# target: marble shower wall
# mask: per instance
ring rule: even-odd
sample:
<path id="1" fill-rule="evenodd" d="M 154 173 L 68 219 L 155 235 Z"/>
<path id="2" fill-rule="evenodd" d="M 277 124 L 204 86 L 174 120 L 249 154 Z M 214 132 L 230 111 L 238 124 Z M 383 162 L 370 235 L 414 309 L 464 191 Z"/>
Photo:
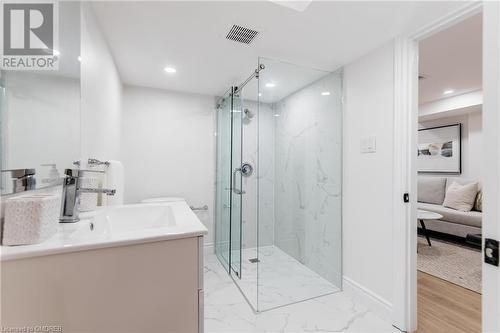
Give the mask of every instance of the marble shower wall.
<path id="1" fill-rule="evenodd" d="M 341 100 L 342 92 L 341 79 L 342 75 L 340 71 L 328 75 L 281 100 L 273 105 L 274 111 L 279 116 L 275 117 L 274 170 L 274 244 L 282 250 L 337 286 L 341 287 L 341 195 L 342 165 L 341 155 L 342 141 L 342 107 Z M 261 198 L 261 202 L 265 202 L 266 198 Z M 262 196 L 266 192 L 261 190 Z"/>
<path id="2" fill-rule="evenodd" d="M 254 173 L 249 177 L 243 177 L 243 189 L 246 193 L 243 195 L 242 216 L 242 248 L 253 248 L 257 247 L 257 241 L 258 231 L 260 230 L 259 246 L 263 246 L 272 245 L 274 241 L 274 183 L 273 179 L 274 175 L 274 122 L 273 111 L 270 104 L 260 103 L 243 99 L 243 109 L 247 108 L 254 113 L 254 117 L 250 119 L 243 116 L 242 137 L 242 162 L 250 163 L 254 168 Z M 260 185 L 261 199 L 259 203 L 258 190 Z M 260 141 L 260 151 L 258 151 L 259 143 Z"/>

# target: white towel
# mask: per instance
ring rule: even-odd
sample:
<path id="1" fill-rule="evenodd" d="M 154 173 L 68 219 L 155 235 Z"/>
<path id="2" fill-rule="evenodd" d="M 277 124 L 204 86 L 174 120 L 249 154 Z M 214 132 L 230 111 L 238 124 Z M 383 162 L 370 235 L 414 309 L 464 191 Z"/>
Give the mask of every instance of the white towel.
<path id="1" fill-rule="evenodd" d="M 79 211 L 92 211 L 97 208 L 98 200 L 98 193 L 80 193 L 80 202 Z M 90 173 L 80 179 L 80 187 L 85 188 L 99 188 L 100 184 L 100 180 L 98 177 L 86 176 L 90 174 Z"/>
<path id="2" fill-rule="evenodd" d="M 109 160 L 109 165 L 106 171 L 104 187 L 108 189 L 115 189 L 116 191 L 115 196 L 107 196 L 107 205 L 120 205 L 124 203 L 124 168 L 123 164 L 119 161 L 113 160 Z"/>
<path id="3" fill-rule="evenodd" d="M 80 193 L 80 202 L 79 211 L 92 211 L 96 209 L 99 204 L 100 200 L 100 194 L 94 193 Z M 95 172 L 84 172 L 80 181 L 80 187 L 87 188 L 101 188 L 103 181 L 103 174 Z M 80 169 L 87 170 L 106 171 L 106 167 L 102 165 L 90 165 L 86 162 L 87 160 L 85 159 Z"/>

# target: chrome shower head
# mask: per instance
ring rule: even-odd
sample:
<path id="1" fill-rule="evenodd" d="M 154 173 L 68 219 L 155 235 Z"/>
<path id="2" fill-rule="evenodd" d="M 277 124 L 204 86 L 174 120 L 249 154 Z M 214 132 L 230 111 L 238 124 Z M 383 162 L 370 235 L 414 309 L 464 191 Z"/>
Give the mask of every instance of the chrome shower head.
<path id="1" fill-rule="evenodd" d="M 244 111 L 244 115 L 245 115 L 247 119 L 252 119 L 254 116 L 255 115 L 254 112 L 247 108 L 245 108 Z"/>

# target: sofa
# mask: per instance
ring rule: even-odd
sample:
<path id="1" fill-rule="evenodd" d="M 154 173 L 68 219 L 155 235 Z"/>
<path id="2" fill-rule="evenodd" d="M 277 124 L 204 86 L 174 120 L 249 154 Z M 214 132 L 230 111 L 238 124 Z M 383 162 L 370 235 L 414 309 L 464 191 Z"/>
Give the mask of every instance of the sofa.
<path id="1" fill-rule="evenodd" d="M 425 220 L 426 229 L 461 237 L 465 237 L 469 234 L 481 234 L 482 218 L 482 200 L 481 185 L 478 181 L 479 189 L 474 206 L 471 211 L 464 212 L 443 206 L 447 189 L 455 182 L 461 185 L 471 183 L 476 181 L 453 177 L 444 177 L 418 176 L 418 209 L 434 212 L 444 216 L 439 220 Z"/>

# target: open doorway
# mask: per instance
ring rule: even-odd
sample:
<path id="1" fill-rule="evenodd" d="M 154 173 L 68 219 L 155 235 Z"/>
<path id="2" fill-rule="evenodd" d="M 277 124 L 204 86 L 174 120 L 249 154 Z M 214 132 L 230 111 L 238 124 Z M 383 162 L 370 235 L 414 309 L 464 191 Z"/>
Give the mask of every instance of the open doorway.
<path id="1" fill-rule="evenodd" d="M 418 332 L 481 332 L 481 264 L 482 202 L 483 164 L 482 109 L 482 14 L 477 14 L 419 41 L 418 154 L 414 168 L 417 172 L 417 219 L 418 224 L 417 257 Z"/>

